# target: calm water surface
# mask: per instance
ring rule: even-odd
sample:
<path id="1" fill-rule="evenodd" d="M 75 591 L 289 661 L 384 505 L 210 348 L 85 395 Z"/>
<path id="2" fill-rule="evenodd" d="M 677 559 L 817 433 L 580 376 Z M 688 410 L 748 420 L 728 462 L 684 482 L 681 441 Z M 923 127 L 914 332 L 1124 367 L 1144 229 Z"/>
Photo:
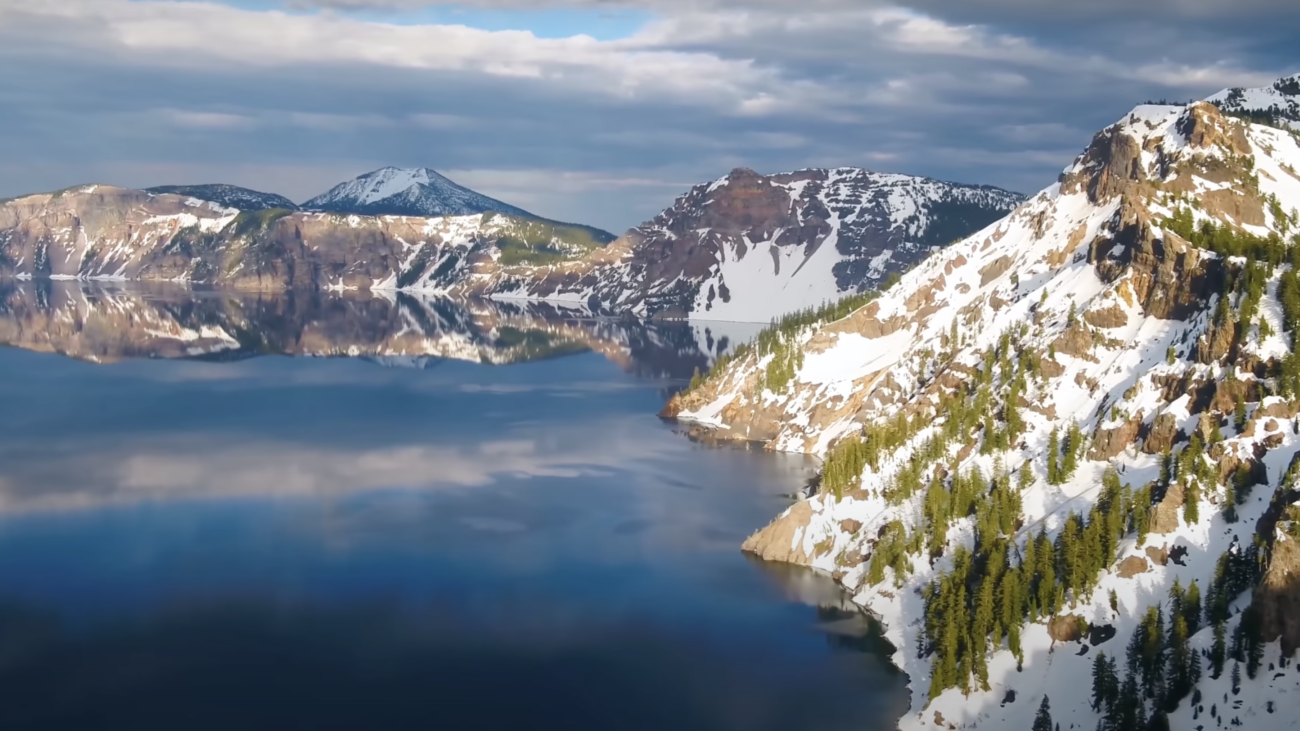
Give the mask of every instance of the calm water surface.
<path id="1" fill-rule="evenodd" d="M 0 729 L 531 729 L 822 730 L 890 728 L 906 706 L 903 677 L 888 665 L 875 631 L 822 576 L 750 561 L 737 550 L 744 537 L 779 512 L 813 469 L 802 458 L 697 446 L 654 417 L 667 394 L 711 355 L 713 333 L 563 319 L 554 313 L 449 313 L 424 340 L 476 339 L 483 353 L 515 353 L 496 365 L 394 352 L 405 303 L 218 302 L 19 287 L 8 292 L 0 327 L 11 347 L 0 353 Z M 337 347 L 371 358 L 290 357 Z M 240 347 L 188 347 L 214 339 L 216 326 Z"/>

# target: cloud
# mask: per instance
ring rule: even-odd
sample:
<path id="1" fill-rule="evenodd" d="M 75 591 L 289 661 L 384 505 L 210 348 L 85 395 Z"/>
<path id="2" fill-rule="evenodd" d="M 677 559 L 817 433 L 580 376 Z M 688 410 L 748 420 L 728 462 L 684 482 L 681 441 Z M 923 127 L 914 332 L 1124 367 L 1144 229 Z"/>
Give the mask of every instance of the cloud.
<path id="1" fill-rule="evenodd" d="M 296 2 L 256 11 L 212 2 L 101 0 L 0 0 L 0 138 L 13 153 L 0 165 L 0 196 L 97 180 L 135 185 L 225 180 L 305 199 L 348 177 L 388 164 L 429 165 L 487 193 L 548 215 L 621 230 L 653 215 L 691 184 L 715 178 L 738 164 L 766 171 L 825 165 L 859 165 L 1033 191 L 1046 186 L 1095 131 L 1147 98 L 1197 98 L 1227 86 L 1261 84 L 1300 66 L 1288 28 L 1294 4 L 1244 0 L 1226 16 L 1222 4 L 1202 2 L 1047 4 L 1015 0 L 865 2 L 810 0 L 795 6 L 783 0 L 459 2 L 461 9 L 526 8 L 519 23 L 536 22 L 541 8 L 569 8 L 554 18 L 572 26 L 569 33 L 477 28 L 472 12 L 459 24 L 435 23 L 415 8 L 448 7 L 428 2 Z M 615 39 L 594 38 L 587 23 L 603 9 L 630 7 L 650 12 L 642 28 Z"/>

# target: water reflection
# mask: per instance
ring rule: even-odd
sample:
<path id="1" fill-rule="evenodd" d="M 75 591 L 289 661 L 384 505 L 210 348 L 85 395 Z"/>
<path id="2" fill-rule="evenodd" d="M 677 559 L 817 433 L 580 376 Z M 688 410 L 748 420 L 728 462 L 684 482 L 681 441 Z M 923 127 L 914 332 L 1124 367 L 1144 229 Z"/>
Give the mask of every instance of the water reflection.
<path id="1" fill-rule="evenodd" d="M 719 355 L 754 336 L 757 326 L 746 323 L 662 323 L 595 316 L 579 305 L 515 301 L 455 300 L 412 296 L 408 293 L 295 291 L 272 293 L 194 290 L 178 285 L 6 280 L 0 283 L 0 343 L 103 363 L 139 357 L 232 360 L 267 354 L 363 357 L 388 366 L 426 368 L 448 359 L 495 364 L 519 363 L 589 351 L 598 352 L 630 372 L 649 377 L 689 378 L 696 368 L 705 369 Z"/>
<path id="2" fill-rule="evenodd" d="M 84 289 L 74 285 L 26 283 L 6 289 L 0 331 L 16 348 L 0 349 L 0 651 L 0 726 L 6 729 L 98 728 L 522 729 L 853 729 L 891 726 L 907 705 L 902 678 L 888 665 L 878 632 L 823 576 L 747 562 L 737 549 L 746 535 L 779 512 L 813 466 L 798 456 L 702 448 L 656 419 L 666 382 L 717 350 L 688 325 L 625 323 L 488 303 L 409 302 L 400 298 L 201 295 Z M 272 356 L 362 354 L 389 364 L 413 364 L 450 341 L 473 345 L 467 357 L 436 355 L 437 368 L 376 368 L 374 360 Z M 403 331 L 417 306 L 428 324 Z M 536 334 L 501 343 L 506 328 Z"/>

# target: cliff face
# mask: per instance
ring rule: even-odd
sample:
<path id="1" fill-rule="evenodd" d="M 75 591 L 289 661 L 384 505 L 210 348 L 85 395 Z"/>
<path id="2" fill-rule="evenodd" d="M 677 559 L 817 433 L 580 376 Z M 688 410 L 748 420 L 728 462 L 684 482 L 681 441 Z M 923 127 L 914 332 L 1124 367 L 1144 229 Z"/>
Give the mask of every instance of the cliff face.
<path id="1" fill-rule="evenodd" d="M 1050 696 L 1053 719 L 1064 726 L 1095 728 L 1107 711 L 1092 708 L 1089 688 L 1097 649 L 1120 661 L 1148 608 L 1164 602 L 1175 587 L 1224 592 L 1227 632 L 1237 632 L 1242 609 L 1256 602 L 1240 632 L 1265 646 L 1266 664 L 1296 646 L 1294 542 L 1283 530 L 1254 528 L 1264 514 L 1286 510 L 1296 472 L 1287 468 L 1300 446 L 1300 361 L 1293 344 L 1300 325 L 1300 136 L 1280 127 L 1247 123 L 1203 102 L 1184 107 L 1142 106 L 1099 134 L 1059 181 L 1003 219 L 926 259 L 876 300 L 857 309 L 774 328 L 666 407 L 665 413 L 730 438 L 763 441 L 769 449 L 809 452 L 826 458 L 819 491 L 752 537 L 744 547 L 769 559 L 808 564 L 831 573 L 888 622 L 896 663 L 911 676 L 914 704 L 900 726 L 1028 728 L 1043 696 Z M 1286 721 L 1267 709 L 1283 707 L 1294 683 L 1260 670 L 1223 723 L 1240 714 L 1259 728 L 1282 728 Z M 1082 526 L 1105 518 L 1122 501 L 1127 512 L 1110 539 L 1095 538 L 1100 555 L 1069 547 Z M 1194 728 L 1205 719 L 1182 695 L 1166 703 L 1172 728 Z M 1005 600 L 1012 571 L 1041 592 L 1032 602 Z M 1040 531 L 1055 552 L 1049 564 L 1021 565 Z M 1228 691 L 1228 673 L 1207 677 L 1199 685 L 1207 701 Z M 1190 646 L 1208 650 L 1212 632 L 1198 611 Z M 1092 634 L 1061 630 L 1090 623 Z M 1170 639 L 1160 652 L 1183 651 Z"/>
<path id="2" fill-rule="evenodd" d="M 98 185 L 21 198 L 0 205 L 0 270 L 22 277 L 174 281 L 261 291 L 310 288 L 396 290 L 569 302 L 603 312 L 665 317 L 764 322 L 782 314 L 876 286 L 884 277 L 904 270 L 932 249 L 1007 212 L 1020 198 L 1004 191 L 847 169 L 810 171 L 765 177 L 746 170 L 693 190 L 662 215 L 618 239 L 594 229 L 504 212 L 431 217 L 347 215 L 256 206 L 246 212 L 188 194 L 221 186 L 192 187 L 159 194 Z"/>
<path id="3" fill-rule="evenodd" d="M 780 315 L 872 289 L 939 248 L 1001 217 L 1021 202 L 1021 195 L 985 186 L 967 186 L 904 175 L 882 174 L 854 168 L 805 170 L 766 176 L 741 168 L 712 183 L 697 186 L 654 219 L 630 231 L 608 251 L 590 261 L 563 266 L 539 277 L 500 279 L 492 290 L 529 296 L 595 299 L 639 315 L 767 322 Z"/>

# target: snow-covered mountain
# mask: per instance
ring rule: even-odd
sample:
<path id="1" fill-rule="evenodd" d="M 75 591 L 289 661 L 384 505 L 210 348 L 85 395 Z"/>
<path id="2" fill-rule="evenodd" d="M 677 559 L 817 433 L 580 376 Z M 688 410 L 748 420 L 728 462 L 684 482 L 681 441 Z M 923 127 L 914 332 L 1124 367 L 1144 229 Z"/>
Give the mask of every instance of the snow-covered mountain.
<path id="1" fill-rule="evenodd" d="M 340 184 L 302 204 L 303 209 L 348 214 L 408 216 L 425 217 L 459 216 L 490 212 L 502 213 L 526 217 L 536 217 L 524 210 L 481 194 L 457 184 L 429 168 L 410 168 L 385 167 Z"/>
<path id="2" fill-rule="evenodd" d="M 1224 90 L 1207 99 L 1228 113 L 1247 117 L 1254 121 L 1283 126 L 1300 131 L 1300 75 L 1279 79 L 1271 87 L 1255 88 L 1233 88 Z"/>
<path id="3" fill-rule="evenodd" d="M 644 316 L 760 322 L 874 288 L 894 274 L 899 274 L 933 251 L 1003 216 L 1023 200 L 1022 195 L 986 186 L 963 185 L 910 176 L 841 168 L 804 170 L 767 176 L 741 168 L 718 180 L 694 187 L 671 207 L 590 258 L 526 276 L 496 278 L 488 290 L 496 296 L 587 302 L 609 309 Z"/>
<path id="4" fill-rule="evenodd" d="M 224 184 L 203 184 L 201 185 L 179 185 L 159 186 L 145 189 L 147 193 L 176 195 L 197 199 L 201 201 L 216 203 L 224 207 L 245 211 L 252 211 L 274 209 L 297 210 L 296 204 L 282 196 Z"/>
<path id="5" fill-rule="evenodd" d="M 104 186 L 87 186 L 0 203 L 0 270 L 22 277 L 165 280 L 267 290 L 302 287 L 390 290 L 552 301 L 605 313 L 763 323 L 783 314 L 870 289 L 907 268 L 934 249 L 980 227 L 1013 208 L 1022 197 L 1002 190 L 850 169 L 800 171 L 767 177 L 742 169 L 714 183 L 698 186 L 659 216 L 618 239 L 600 229 L 505 213 L 417 216 L 295 211 L 239 189 L 210 186 L 155 193 Z M 409 190 L 392 179 L 372 194 Z"/>
<path id="6" fill-rule="evenodd" d="M 882 619 L 913 690 L 903 729 L 1029 729 L 1042 708 L 1061 729 L 1293 729 L 1300 679 L 1293 652 L 1300 646 L 1300 261 L 1300 134 L 1234 117 L 1205 102 L 1185 106 L 1141 106 L 1100 133 L 1057 182 L 996 223 L 926 259 L 865 307 L 786 320 L 668 404 L 664 414 L 713 430 L 718 437 L 762 441 L 770 448 L 819 454 L 825 462 L 813 496 L 796 504 L 745 543 L 746 551 L 829 571 Z M 1272 92 L 1250 89 L 1236 96 L 1260 100 Z"/>
<path id="7" fill-rule="evenodd" d="M 190 196 L 93 185 L 51 193 L 26 196 L 0 204 L 0 271 L 22 278 L 177 281 L 243 289 L 279 290 L 289 288 L 408 289 L 434 293 L 475 292 L 504 268 L 531 269 L 542 264 L 580 258 L 605 246 L 614 236 L 593 228 L 496 213 L 438 217 L 364 216 L 273 209 L 240 210 Z"/>

